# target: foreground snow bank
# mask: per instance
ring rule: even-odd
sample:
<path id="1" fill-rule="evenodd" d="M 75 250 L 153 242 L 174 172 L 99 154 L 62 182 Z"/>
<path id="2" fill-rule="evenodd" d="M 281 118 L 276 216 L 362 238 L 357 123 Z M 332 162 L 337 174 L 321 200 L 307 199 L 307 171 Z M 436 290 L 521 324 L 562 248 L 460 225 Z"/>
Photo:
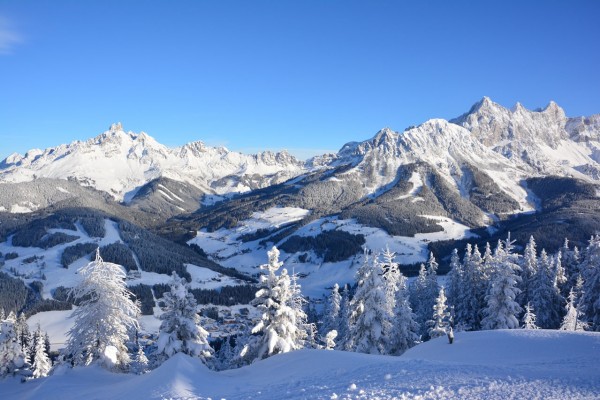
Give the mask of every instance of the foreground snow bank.
<path id="1" fill-rule="evenodd" d="M 443 337 L 415 347 L 401 357 L 378 356 L 332 351 L 304 350 L 273 357 L 241 369 L 219 372 L 210 371 L 200 361 L 180 354 L 172 358 L 155 371 L 142 376 L 113 374 L 96 367 L 80 368 L 62 371 L 48 378 L 22 384 L 15 379 L 0 380 L 0 398 L 37 399 L 202 399 L 404 399 L 420 398 L 431 399 L 494 399 L 519 398 L 570 399 L 587 399 L 600 398 L 600 368 L 597 364 L 600 354 L 600 334 L 550 331 L 519 331 L 457 332 L 454 344 L 450 346 Z"/>

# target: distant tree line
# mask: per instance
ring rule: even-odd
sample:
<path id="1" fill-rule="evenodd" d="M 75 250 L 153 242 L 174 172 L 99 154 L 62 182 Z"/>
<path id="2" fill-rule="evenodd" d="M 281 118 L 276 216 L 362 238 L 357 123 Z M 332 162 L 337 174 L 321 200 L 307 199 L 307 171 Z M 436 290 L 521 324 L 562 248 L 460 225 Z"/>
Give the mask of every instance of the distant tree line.
<path id="1" fill-rule="evenodd" d="M 86 242 L 88 243 L 79 243 L 65 248 L 61 256 L 61 263 L 65 269 L 66 268 L 75 261 L 84 256 L 89 255 L 97 249 L 98 245 L 94 243 Z"/>
<path id="2" fill-rule="evenodd" d="M 365 237 L 361 234 L 355 235 L 344 231 L 336 230 L 322 232 L 314 237 L 309 236 L 307 237 L 293 235 L 278 248 L 290 254 L 300 252 L 313 251 L 320 257 L 322 257 L 324 262 L 335 262 L 345 260 L 354 255 L 362 251 L 362 247 L 365 243 Z"/>

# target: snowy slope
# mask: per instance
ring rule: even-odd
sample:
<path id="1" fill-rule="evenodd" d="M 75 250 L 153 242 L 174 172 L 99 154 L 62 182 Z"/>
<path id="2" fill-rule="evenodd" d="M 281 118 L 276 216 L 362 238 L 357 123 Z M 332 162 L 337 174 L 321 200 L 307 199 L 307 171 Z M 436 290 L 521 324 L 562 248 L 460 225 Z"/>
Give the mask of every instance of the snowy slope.
<path id="1" fill-rule="evenodd" d="M 74 399 L 78 398 L 101 399 L 397 399 L 504 399 L 510 398 L 571 399 L 594 399 L 600 397 L 600 370 L 596 364 L 600 353 L 600 334 L 550 331 L 519 331 L 458 332 L 454 345 L 448 345 L 444 337 L 417 346 L 400 357 L 378 356 L 335 351 L 303 350 L 272 357 L 241 369 L 218 372 L 210 371 L 197 360 L 181 355 L 175 356 L 153 372 L 140 376 L 113 374 L 96 367 L 59 370 L 52 376 L 23 384 L 11 378 L 0 381 L 0 398 L 37 399 Z"/>
<path id="2" fill-rule="evenodd" d="M 0 163 L 0 182 L 26 182 L 40 177 L 65 179 L 72 178 L 87 186 L 91 186 L 109 193 L 119 200 L 129 200 L 136 194 L 136 189 L 161 176 L 192 184 L 207 193 L 227 194 L 246 191 L 286 180 L 303 172 L 305 165 L 286 152 L 274 153 L 267 151 L 252 156 L 230 151 L 222 147 L 216 148 L 206 146 L 200 142 L 193 142 L 177 148 L 169 148 L 159 143 L 145 133 L 125 132 L 120 124 L 113 124 L 109 130 L 94 138 L 83 142 L 79 141 L 44 150 L 32 149 L 24 155 L 13 154 Z"/>

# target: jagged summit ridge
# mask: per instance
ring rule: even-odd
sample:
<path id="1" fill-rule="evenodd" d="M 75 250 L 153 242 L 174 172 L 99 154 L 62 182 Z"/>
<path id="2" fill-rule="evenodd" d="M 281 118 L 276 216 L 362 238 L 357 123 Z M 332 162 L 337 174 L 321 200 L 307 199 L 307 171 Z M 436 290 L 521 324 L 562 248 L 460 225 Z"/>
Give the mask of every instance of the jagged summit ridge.
<path id="1" fill-rule="evenodd" d="M 316 169 L 333 169 L 343 167 L 344 172 L 338 179 L 350 180 L 369 194 L 396 180 L 399 166 L 415 163 L 426 163 L 439 170 L 441 175 L 458 186 L 465 166 L 482 169 L 504 180 L 517 182 L 522 176 L 549 175 L 573 176 L 594 181 L 600 181 L 600 114 L 588 117 L 568 118 L 562 108 L 552 101 L 543 109 L 530 111 L 520 103 L 509 109 L 485 97 L 472 106 L 468 112 L 453 120 L 433 119 L 401 132 L 396 132 L 389 128 L 383 128 L 367 141 L 346 143 L 336 154 L 326 154 L 301 162 L 285 151 L 276 153 L 269 151 L 251 155 L 234 152 L 222 147 L 211 147 L 198 140 L 175 148 L 170 148 L 159 143 L 146 133 L 126 131 L 120 123 L 112 124 L 107 131 L 85 141 L 77 141 L 44 150 L 32 149 L 24 155 L 12 154 L 0 163 L 0 182 L 26 182 L 40 177 L 70 179 L 109 193 L 117 199 L 127 201 L 134 197 L 137 190 L 155 179 L 166 178 L 194 186 L 203 193 L 225 195 L 261 188 L 299 176 Z"/>
<path id="2" fill-rule="evenodd" d="M 518 103 L 510 110 L 484 97 L 466 113 L 449 121 L 469 130 L 478 141 L 521 166 L 533 168 L 536 173 L 568 175 L 586 179 L 600 180 L 600 172 L 598 168 L 600 145 L 600 118 L 590 117 L 568 118 L 564 110 L 555 101 L 550 101 L 546 107 L 532 111 L 525 108 L 522 104 Z"/>
<path id="3" fill-rule="evenodd" d="M 120 123 L 114 123 L 106 131 L 95 137 L 84 141 L 77 141 L 44 150 L 32 150 L 23 155 L 13 154 L 0 164 L 0 182 L 25 182 L 41 177 L 65 179 L 69 178 L 107 192 L 119 200 L 127 200 L 133 197 L 137 189 L 156 178 L 164 177 L 194 185 L 206 193 L 223 194 L 247 191 L 277 183 L 304 172 L 304 163 L 296 159 L 287 152 L 275 153 L 268 151 L 259 154 L 249 155 L 230 151 L 222 147 L 216 148 L 207 146 L 201 142 L 194 142 L 175 148 L 170 148 L 159 143 L 147 133 L 126 132 Z M 250 175 L 253 179 L 242 179 Z"/>

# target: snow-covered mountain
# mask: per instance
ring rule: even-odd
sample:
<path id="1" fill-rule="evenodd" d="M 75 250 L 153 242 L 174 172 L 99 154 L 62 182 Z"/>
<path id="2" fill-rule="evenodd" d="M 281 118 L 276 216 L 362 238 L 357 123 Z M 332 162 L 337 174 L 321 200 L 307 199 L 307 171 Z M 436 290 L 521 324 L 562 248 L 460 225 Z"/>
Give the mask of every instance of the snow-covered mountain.
<path id="1" fill-rule="evenodd" d="M 518 103 L 510 110 L 484 97 L 465 114 L 450 121 L 466 128 L 471 131 L 475 138 L 485 145 L 509 159 L 517 165 L 532 167 L 537 173 L 545 175 L 564 175 L 600 181 L 600 114 L 589 117 L 568 118 L 563 109 L 551 101 L 545 108 L 533 111 L 528 110 Z"/>
<path id="2" fill-rule="evenodd" d="M 401 179 L 400 168 L 412 164 L 427 165 L 465 197 L 473 187 L 472 170 L 482 172 L 521 206 L 521 211 L 530 208 L 520 181 L 525 177 L 549 175 L 570 176 L 600 182 L 600 114 L 589 117 L 568 118 L 558 105 L 552 101 L 544 110 L 530 111 L 518 103 L 511 111 L 485 97 L 463 115 L 451 121 L 434 119 L 402 132 L 395 132 L 387 128 L 380 131 L 370 140 L 345 144 L 338 153 L 316 157 L 304 163 L 285 152 L 275 153 L 267 151 L 252 156 L 194 142 L 175 148 L 166 147 L 144 133 L 125 132 L 120 124 L 113 124 L 109 130 L 94 138 L 44 150 L 32 149 L 24 155 L 13 154 L 0 163 L 0 182 L 27 182 L 39 178 L 69 179 L 108 193 L 120 201 L 131 202 L 141 188 L 145 195 L 144 202 L 148 202 L 148 184 L 156 186 L 152 209 L 160 211 L 162 198 L 171 214 L 194 211 L 195 199 L 202 194 L 222 196 L 264 188 L 316 170 L 331 170 L 331 180 L 351 189 L 353 200 L 382 193 Z M 157 186 L 156 179 L 167 179 L 175 185 L 191 186 L 189 196 L 181 202 Z M 417 182 L 419 177 L 410 175 L 403 178 Z M 209 197 L 204 200 L 206 205 L 216 198 Z"/>
<path id="3" fill-rule="evenodd" d="M 464 195 L 468 192 L 470 184 L 469 170 L 475 169 L 494 177 L 495 182 L 520 203 L 526 205 L 526 192 L 517 184 L 521 178 L 531 172 L 531 169 L 516 165 L 509 160 L 481 143 L 466 129 L 441 119 L 432 119 L 418 126 L 399 133 L 386 128 L 380 131 L 372 138 L 366 141 L 345 144 L 330 164 L 331 167 L 350 166 L 334 177 L 339 181 L 357 181 L 364 187 L 364 194 L 375 195 L 399 179 L 398 173 L 402 166 L 417 164 L 425 164 L 443 177 L 449 185 L 453 186 Z"/>
<path id="4" fill-rule="evenodd" d="M 281 182 L 304 172 L 304 164 L 286 152 L 275 153 L 267 151 L 254 155 L 247 155 L 230 151 L 222 147 L 209 147 L 200 142 L 193 142 L 177 148 L 170 148 L 161 144 L 145 133 L 125 132 L 120 124 L 113 124 L 109 130 L 92 139 L 80 141 L 43 150 L 30 150 L 24 155 L 13 154 L 0 163 L 0 182 L 27 182 L 41 177 L 48 178 L 73 179 L 84 185 L 108 192 L 117 199 L 128 201 L 134 197 L 138 189 L 153 180 L 162 177 L 190 184 L 208 194 L 227 194 L 243 192 Z"/>

